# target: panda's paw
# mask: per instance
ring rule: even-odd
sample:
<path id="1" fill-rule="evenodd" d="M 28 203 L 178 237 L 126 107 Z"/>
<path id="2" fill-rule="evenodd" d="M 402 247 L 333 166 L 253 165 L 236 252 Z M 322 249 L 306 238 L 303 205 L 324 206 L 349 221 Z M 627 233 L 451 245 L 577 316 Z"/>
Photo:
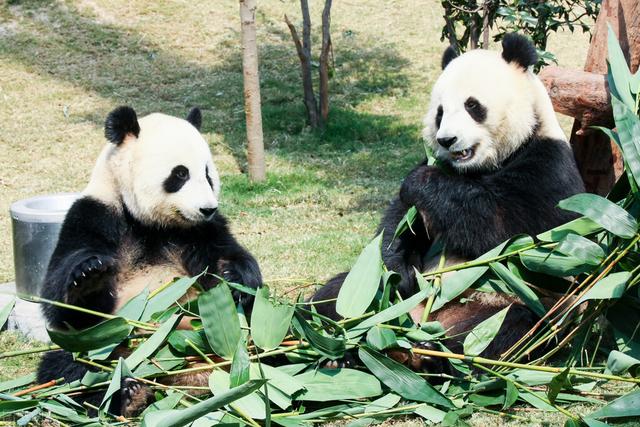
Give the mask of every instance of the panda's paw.
<path id="1" fill-rule="evenodd" d="M 356 360 L 352 352 L 346 352 L 343 357 L 335 360 L 330 360 L 325 363 L 324 366 L 325 369 L 334 369 L 351 368 L 356 365 Z"/>
<path id="2" fill-rule="evenodd" d="M 120 414 L 126 418 L 131 418 L 139 416 L 147 407 L 155 401 L 154 395 L 150 387 L 130 377 L 126 377 L 121 381 L 120 400 L 121 405 L 120 410 Z"/>
<path id="3" fill-rule="evenodd" d="M 72 271 L 70 275 L 70 285 L 73 287 L 78 287 L 84 283 L 90 281 L 112 269 L 115 264 L 115 260 L 111 257 L 94 255 L 79 263 Z"/>
<path id="4" fill-rule="evenodd" d="M 395 349 L 387 350 L 387 356 L 399 363 L 404 365 L 412 370 L 416 372 L 435 374 L 445 373 L 449 372 L 448 366 L 445 365 L 446 361 L 441 358 L 433 357 L 402 348 Z M 436 350 L 437 346 L 430 342 L 423 341 L 415 344 L 414 349 Z"/>

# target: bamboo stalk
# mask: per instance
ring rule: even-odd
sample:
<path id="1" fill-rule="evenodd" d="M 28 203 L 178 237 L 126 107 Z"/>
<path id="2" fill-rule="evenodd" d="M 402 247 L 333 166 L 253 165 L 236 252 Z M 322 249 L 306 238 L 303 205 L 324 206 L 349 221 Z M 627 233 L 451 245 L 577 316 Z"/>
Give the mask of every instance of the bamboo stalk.
<path id="1" fill-rule="evenodd" d="M 58 383 L 64 381 L 64 378 L 60 378 L 58 379 L 52 380 L 48 382 L 34 386 L 17 392 L 12 395 L 15 397 L 19 397 L 25 395 L 30 394 L 36 391 L 55 386 Z"/>
<path id="2" fill-rule="evenodd" d="M 555 373 L 562 373 L 567 367 L 559 367 L 538 366 L 490 359 L 478 356 L 469 356 L 462 354 L 452 353 L 432 350 L 413 348 L 412 352 L 419 354 L 450 359 L 455 359 L 474 364 L 500 366 L 519 369 Z M 623 377 L 592 372 L 583 371 L 571 368 L 568 374 L 592 378 L 620 381 L 640 384 L 640 378 L 635 378 Z"/>
<path id="3" fill-rule="evenodd" d="M 19 350 L 0 353 L 0 359 L 24 355 L 44 352 L 52 350 L 57 350 L 61 348 L 56 345 L 48 345 L 50 346 L 45 346 L 32 349 Z"/>

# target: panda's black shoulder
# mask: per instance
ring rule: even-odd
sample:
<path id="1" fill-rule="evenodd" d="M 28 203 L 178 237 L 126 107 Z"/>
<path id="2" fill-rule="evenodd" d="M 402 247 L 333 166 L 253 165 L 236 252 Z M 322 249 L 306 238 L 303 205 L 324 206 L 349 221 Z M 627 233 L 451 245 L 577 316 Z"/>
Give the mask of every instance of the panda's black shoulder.
<path id="1" fill-rule="evenodd" d="M 123 216 L 117 209 L 89 196 L 84 196 L 75 201 L 70 208 L 66 215 L 62 225 L 61 234 L 57 249 L 64 250 L 65 245 L 72 242 L 80 244 L 83 239 L 87 241 L 87 237 L 97 238 L 105 243 L 115 243 L 122 230 Z"/>

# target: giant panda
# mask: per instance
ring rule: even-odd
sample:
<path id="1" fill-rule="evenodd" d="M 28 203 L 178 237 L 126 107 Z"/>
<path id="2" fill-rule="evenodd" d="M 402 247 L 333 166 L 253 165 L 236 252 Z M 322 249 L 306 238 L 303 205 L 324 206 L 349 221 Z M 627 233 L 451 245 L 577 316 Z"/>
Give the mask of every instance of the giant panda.
<path id="1" fill-rule="evenodd" d="M 399 194 L 388 206 L 377 232 L 383 232 L 382 253 L 385 266 L 401 275 L 398 291 L 406 298 L 418 291 L 414 270 L 425 272 L 437 269 L 440 253 L 431 254 L 429 249 L 440 243 L 444 248 L 448 265 L 474 259 L 511 237 L 523 233 L 533 236 L 575 218 L 574 214 L 557 208 L 558 202 L 584 190 L 571 149 L 557 120 L 545 88 L 531 69 L 537 61 L 536 51 L 532 43 L 523 35 L 507 34 L 502 41 L 502 52 L 475 50 L 459 55 L 450 47 L 442 57 L 442 71 L 433 88 L 423 134 L 437 160 L 434 166 L 425 161 L 413 169 L 402 182 Z M 494 358 L 517 341 L 538 319 L 520 300 L 510 296 L 470 291 L 430 315 L 430 319 L 440 322 L 451 338 L 445 341 L 447 348 L 461 353 L 463 339 L 473 327 L 506 306 L 512 305 L 497 337 L 481 355 Z M 343 273 L 330 280 L 311 297 L 311 302 L 335 299 L 347 274 Z M 394 239 L 396 228 L 412 205 L 420 212 L 411 230 Z M 313 304 L 320 314 L 336 319 L 335 302 Z M 419 370 L 422 363 L 410 354 L 402 360 Z M 420 306 L 410 314 L 419 323 L 424 306 Z M 425 357 L 425 367 L 433 369 L 433 363 Z"/>
<path id="2" fill-rule="evenodd" d="M 158 113 L 139 118 L 133 108 L 122 106 L 109 113 L 105 122 L 106 144 L 98 158 L 86 189 L 67 213 L 44 280 L 42 296 L 47 299 L 66 303 L 105 313 L 114 313 L 126 302 L 147 287 L 152 290 L 180 276 L 195 276 L 207 271 L 197 282 L 206 289 L 215 286 L 221 278 L 255 288 L 261 286 L 262 280 L 258 264 L 252 255 L 238 243 L 230 231 L 225 218 L 218 210 L 220 181 L 208 144 L 199 132 L 202 119 L 200 110 L 195 108 L 183 119 Z M 56 351 L 44 355 L 39 367 L 38 380 L 44 382 L 62 377 L 67 381 L 79 380 L 87 370 L 86 365 L 75 363 L 68 352 Z M 128 416 L 134 415 L 145 407 L 151 397 L 150 390 L 128 377 L 123 380 L 121 393 L 112 402 L 111 412 Z M 43 309 L 49 328 L 85 328 L 101 321 L 98 317 L 72 310 L 45 304 Z M 252 303 L 245 295 L 233 293 L 236 300 L 248 306 Z"/>

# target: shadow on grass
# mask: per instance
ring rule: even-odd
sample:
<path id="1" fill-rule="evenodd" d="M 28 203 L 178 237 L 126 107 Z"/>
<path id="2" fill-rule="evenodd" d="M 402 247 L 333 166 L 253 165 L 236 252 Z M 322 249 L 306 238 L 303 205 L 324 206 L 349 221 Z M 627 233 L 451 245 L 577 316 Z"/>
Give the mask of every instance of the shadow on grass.
<path id="1" fill-rule="evenodd" d="M 228 39 L 218 44 L 213 54 L 220 58 L 216 65 L 207 66 L 191 61 L 145 39 L 143 35 L 92 17 L 66 3 L 31 0 L 0 6 L 0 17 L 20 22 L 0 39 L 0 54 L 18 61 L 37 73 L 76 85 L 113 100 L 113 105 L 126 104 L 133 105 L 141 115 L 154 111 L 161 111 L 181 116 L 192 106 L 201 106 L 205 115 L 204 131 L 220 134 L 241 167 L 246 163 L 245 153 L 242 73 L 239 43 Z M 402 70 L 408 63 L 392 46 L 365 46 L 356 37 L 343 37 L 336 49 L 335 74 L 331 81 L 331 113 L 329 126 L 321 133 L 310 132 L 306 125 L 301 93 L 298 61 L 290 37 L 283 24 L 268 22 L 264 26 L 273 42 L 260 44 L 260 64 L 265 145 L 275 155 L 303 166 L 310 171 L 323 172 L 321 180 L 324 185 L 339 185 L 349 180 L 370 180 L 370 185 L 385 185 L 379 180 L 400 178 L 421 154 L 416 152 L 418 132 L 417 126 L 405 126 L 395 117 L 363 113 L 357 108 L 361 103 L 391 93 L 395 96 L 404 96 L 409 88 L 409 80 Z M 106 111 L 82 112 L 81 118 L 102 126 Z"/>

